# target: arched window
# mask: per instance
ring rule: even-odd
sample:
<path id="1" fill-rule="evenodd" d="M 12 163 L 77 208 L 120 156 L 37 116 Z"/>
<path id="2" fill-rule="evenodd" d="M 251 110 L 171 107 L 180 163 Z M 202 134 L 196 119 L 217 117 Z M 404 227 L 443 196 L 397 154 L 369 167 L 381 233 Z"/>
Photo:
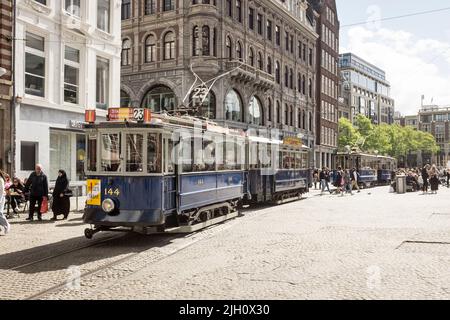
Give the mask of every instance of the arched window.
<path id="1" fill-rule="evenodd" d="M 304 111 L 302 111 L 302 129 L 306 130 L 306 112 Z"/>
<path id="2" fill-rule="evenodd" d="M 309 97 L 312 98 L 312 94 L 313 90 L 312 85 L 312 80 L 313 79 L 309 78 L 308 85 Z"/>
<path id="3" fill-rule="evenodd" d="M 199 34 L 199 27 L 197 26 L 196 25 L 193 29 L 193 56 L 198 56 L 199 54 L 200 43 Z"/>
<path id="4" fill-rule="evenodd" d="M 209 26 L 203 26 L 202 31 L 202 52 L 203 56 L 209 56 L 210 54 L 210 30 Z"/>
<path id="5" fill-rule="evenodd" d="M 155 62 L 156 60 L 156 40 L 154 35 L 148 35 L 145 40 L 145 61 L 146 63 Z"/>
<path id="6" fill-rule="evenodd" d="M 167 111 L 171 111 L 175 109 L 176 103 L 176 98 L 174 92 L 170 88 L 160 85 L 162 86 L 157 86 L 148 91 L 144 97 L 141 104 L 141 108 L 147 108 L 151 110 L 156 113 Z"/>
<path id="7" fill-rule="evenodd" d="M 284 123 L 287 125 L 289 125 L 289 108 L 288 104 L 285 104 L 284 114 L 285 116 Z"/>
<path id="8" fill-rule="evenodd" d="M 269 121 L 271 122 L 273 118 L 272 119 L 272 114 L 273 110 L 272 109 L 273 107 L 271 98 L 268 98 L 267 104 L 268 120 Z"/>
<path id="9" fill-rule="evenodd" d="M 286 88 L 289 87 L 289 71 L 288 66 L 285 66 L 284 75 L 285 86 Z"/>
<path id="10" fill-rule="evenodd" d="M 175 37 L 174 32 L 170 31 L 164 35 L 164 41 L 163 39 L 164 45 L 164 60 L 171 60 L 175 58 Z"/>
<path id="11" fill-rule="evenodd" d="M 313 128 L 313 121 L 312 123 L 313 119 L 312 114 L 313 113 L 309 112 L 309 131 L 312 132 Z"/>
<path id="12" fill-rule="evenodd" d="M 306 79 L 304 75 L 302 77 L 302 94 L 305 95 L 306 95 Z"/>
<path id="13" fill-rule="evenodd" d="M 290 89 L 293 89 L 294 84 L 294 80 L 293 77 L 294 77 L 293 73 L 293 69 L 291 67 L 289 77 L 289 85 Z"/>
<path id="14" fill-rule="evenodd" d="M 248 121 L 250 124 L 259 125 L 263 125 L 263 110 L 262 105 L 260 101 L 257 97 L 253 96 L 252 96 L 250 100 L 248 111 L 249 115 Z"/>
<path id="15" fill-rule="evenodd" d="M 275 64 L 275 68 L 276 82 L 279 84 L 281 84 L 281 76 L 280 65 L 278 61 L 277 60 Z"/>
<path id="16" fill-rule="evenodd" d="M 124 39 L 122 45 L 121 62 L 122 66 L 127 66 L 131 64 L 131 40 L 129 39 Z"/>
<path id="17" fill-rule="evenodd" d="M 258 52 L 258 67 L 261 71 L 262 70 L 264 69 L 263 62 L 263 57 L 261 52 Z"/>
<path id="18" fill-rule="evenodd" d="M 298 112 L 297 119 L 297 126 L 300 130 L 302 127 L 301 128 L 302 122 L 302 112 L 299 108 L 297 111 Z"/>
<path id="19" fill-rule="evenodd" d="M 229 91 L 225 98 L 225 116 L 226 120 L 235 121 L 242 121 L 242 101 L 239 95 L 235 90 L 230 90 L 232 91 Z"/>
<path id="20" fill-rule="evenodd" d="M 215 95 L 211 90 L 206 97 L 202 104 L 201 103 L 200 105 L 201 101 L 194 99 L 192 93 L 191 95 L 190 102 L 191 100 L 192 107 L 198 107 L 198 108 L 197 112 L 195 116 L 196 116 L 208 119 L 215 119 L 216 117 L 216 97 Z"/>
<path id="21" fill-rule="evenodd" d="M 277 101 L 276 114 L 276 120 L 278 124 L 281 124 L 281 105 L 279 101 Z"/>
<path id="22" fill-rule="evenodd" d="M 254 66 L 254 52 L 252 48 L 250 46 L 249 51 L 249 64 L 252 66 Z"/>
<path id="23" fill-rule="evenodd" d="M 272 61 L 271 57 L 268 57 L 267 60 L 267 73 L 272 74 L 273 70 L 272 69 Z"/>
<path id="24" fill-rule="evenodd" d="M 232 42 L 230 37 L 228 35 L 226 38 L 226 58 L 227 58 L 231 61 L 233 56 L 232 53 Z"/>
<path id="25" fill-rule="evenodd" d="M 292 104 L 290 107 L 290 113 L 289 117 L 290 121 L 290 126 L 293 126 L 294 124 L 294 110 Z"/>
<path id="26" fill-rule="evenodd" d="M 129 95 L 126 91 L 122 90 L 120 90 L 120 107 L 131 107 L 131 99 Z"/>
<path id="27" fill-rule="evenodd" d="M 242 55 L 242 46 L 239 40 L 236 44 L 236 56 L 239 61 L 242 61 L 243 56 Z"/>
<path id="28" fill-rule="evenodd" d="M 301 75 L 302 74 L 298 73 L 297 78 L 297 89 L 300 94 L 301 92 L 301 85 L 302 87 L 301 79 Z"/>
<path id="29" fill-rule="evenodd" d="M 217 30 L 215 27 L 213 30 L 213 38 L 212 40 L 213 44 L 212 42 L 213 48 L 213 56 L 216 57 L 217 57 Z"/>

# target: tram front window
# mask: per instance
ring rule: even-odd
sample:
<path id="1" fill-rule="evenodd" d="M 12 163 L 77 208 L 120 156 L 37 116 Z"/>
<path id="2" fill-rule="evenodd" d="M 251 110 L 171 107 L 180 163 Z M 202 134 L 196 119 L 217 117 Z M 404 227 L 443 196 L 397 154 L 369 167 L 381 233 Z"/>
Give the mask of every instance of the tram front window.
<path id="1" fill-rule="evenodd" d="M 121 172 L 121 161 L 120 157 L 121 153 L 121 134 L 102 134 L 101 145 L 101 168 L 103 172 Z"/>
<path id="2" fill-rule="evenodd" d="M 97 135 L 95 134 L 89 134 L 87 137 L 87 171 L 89 171 L 93 172 L 97 171 Z"/>
<path id="3" fill-rule="evenodd" d="M 144 136 L 141 134 L 126 134 L 126 172 L 143 172 L 143 144 Z"/>
<path id="4" fill-rule="evenodd" d="M 161 148 L 160 135 L 158 134 L 148 134 L 147 149 L 147 172 L 150 173 L 160 173 L 161 171 L 161 154 L 162 156 Z"/>

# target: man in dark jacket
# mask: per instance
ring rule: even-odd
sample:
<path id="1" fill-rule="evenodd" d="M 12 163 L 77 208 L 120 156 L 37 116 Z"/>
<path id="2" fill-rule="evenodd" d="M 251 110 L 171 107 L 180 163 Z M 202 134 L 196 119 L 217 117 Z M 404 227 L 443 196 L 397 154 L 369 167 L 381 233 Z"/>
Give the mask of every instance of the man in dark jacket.
<path id="1" fill-rule="evenodd" d="M 36 209 L 36 203 L 38 204 L 37 215 L 40 222 L 42 219 L 40 209 L 42 205 L 43 199 L 44 197 L 48 197 L 48 183 L 47 176 L 42 172 L 42 167 L 39 163 L 35 168 L 35 172 L 31 173 L 26 183 L 25 187 L 25 191 L 30 193 L 29 218 L 26 220 L 33 221 L 34 212 Z"/>

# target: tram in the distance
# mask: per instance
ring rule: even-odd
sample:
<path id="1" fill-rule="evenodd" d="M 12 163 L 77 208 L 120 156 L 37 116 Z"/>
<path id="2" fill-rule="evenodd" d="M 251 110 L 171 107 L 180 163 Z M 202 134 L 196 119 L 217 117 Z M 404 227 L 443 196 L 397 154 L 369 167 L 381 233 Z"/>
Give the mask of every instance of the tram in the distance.
<path id="1" fill-rule="evenodd" d="M 85 125 L 87 153 L 86 165 L 88 198 L 83 220 L 94 227 L 85 230 L 86 238 L 92 238 L 95 233 L 108 230 L 133 231 L 144 233 L 167 232 L 192 232 L 205 227 L 237 216 L 239 205 L 261 202 L 279 203 L 299 198 L 308 191 L 311 183 L 310 149 L 302 145 L 301 140 L 292 138 L 281 140 L 250 136 L 242 131 L 222 127 L 212 122 L 185 116 L 153 115 L 145 121 L 136 121 L 130 116 L 102 123 L 89 122 Z"/>
<path id="2" fill-rule="evenodd" d="M 349 153 L 338 153 L 335 157 L 335 161 L 336 167 L 340 167 L 344 169 L 350 169 L 355 168 L 359 174 L 359 179 L 358 183 L 362 186 L 367 187 L 378 185 L 385 185 L 390 184 L 392 177 L 392 173 L 397 170 L 397 160 L 394 158 L 386 156 L 374 155 L 353 151 Z"/>

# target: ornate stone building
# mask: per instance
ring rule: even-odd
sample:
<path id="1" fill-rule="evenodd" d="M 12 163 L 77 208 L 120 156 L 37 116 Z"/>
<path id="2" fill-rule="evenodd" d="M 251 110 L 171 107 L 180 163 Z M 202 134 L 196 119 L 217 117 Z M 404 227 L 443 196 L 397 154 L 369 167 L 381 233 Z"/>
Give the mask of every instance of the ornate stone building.
<path id="1" fill-rule="evenodd" d="M 190 90 L 196 80 L 192 70 L 205 82 L 220 75 L 196 114 L 234 128 L 249 129 L 279 128 L 284 136 L 301 136 L 305 144 L 313 147 L 315 125 L 316 41 L 318 37 L 314 24 L 306 15 L 308 5 L 307 1 L 275 1 L 265 0 L 251 1 L 229 0 L 224 1 L 202 0 L 138 0 L 122 2 L 122 70 L 121 105 L 150 108 L 155 112 L 170 111 L 182 105 L 192 108 L 200 102 Z"/>
<path id="2" fill-rule="evenodd" d="M 5 170 L 10 173 L 13 172 L 13 126 L 14 122 L 12 117 L 13 113 L 11 112 L 13 91 L 12 85 L 13 51 L 13 5 L 11 0 L 2 0 L 0 4 L 0 169 Z"/>

